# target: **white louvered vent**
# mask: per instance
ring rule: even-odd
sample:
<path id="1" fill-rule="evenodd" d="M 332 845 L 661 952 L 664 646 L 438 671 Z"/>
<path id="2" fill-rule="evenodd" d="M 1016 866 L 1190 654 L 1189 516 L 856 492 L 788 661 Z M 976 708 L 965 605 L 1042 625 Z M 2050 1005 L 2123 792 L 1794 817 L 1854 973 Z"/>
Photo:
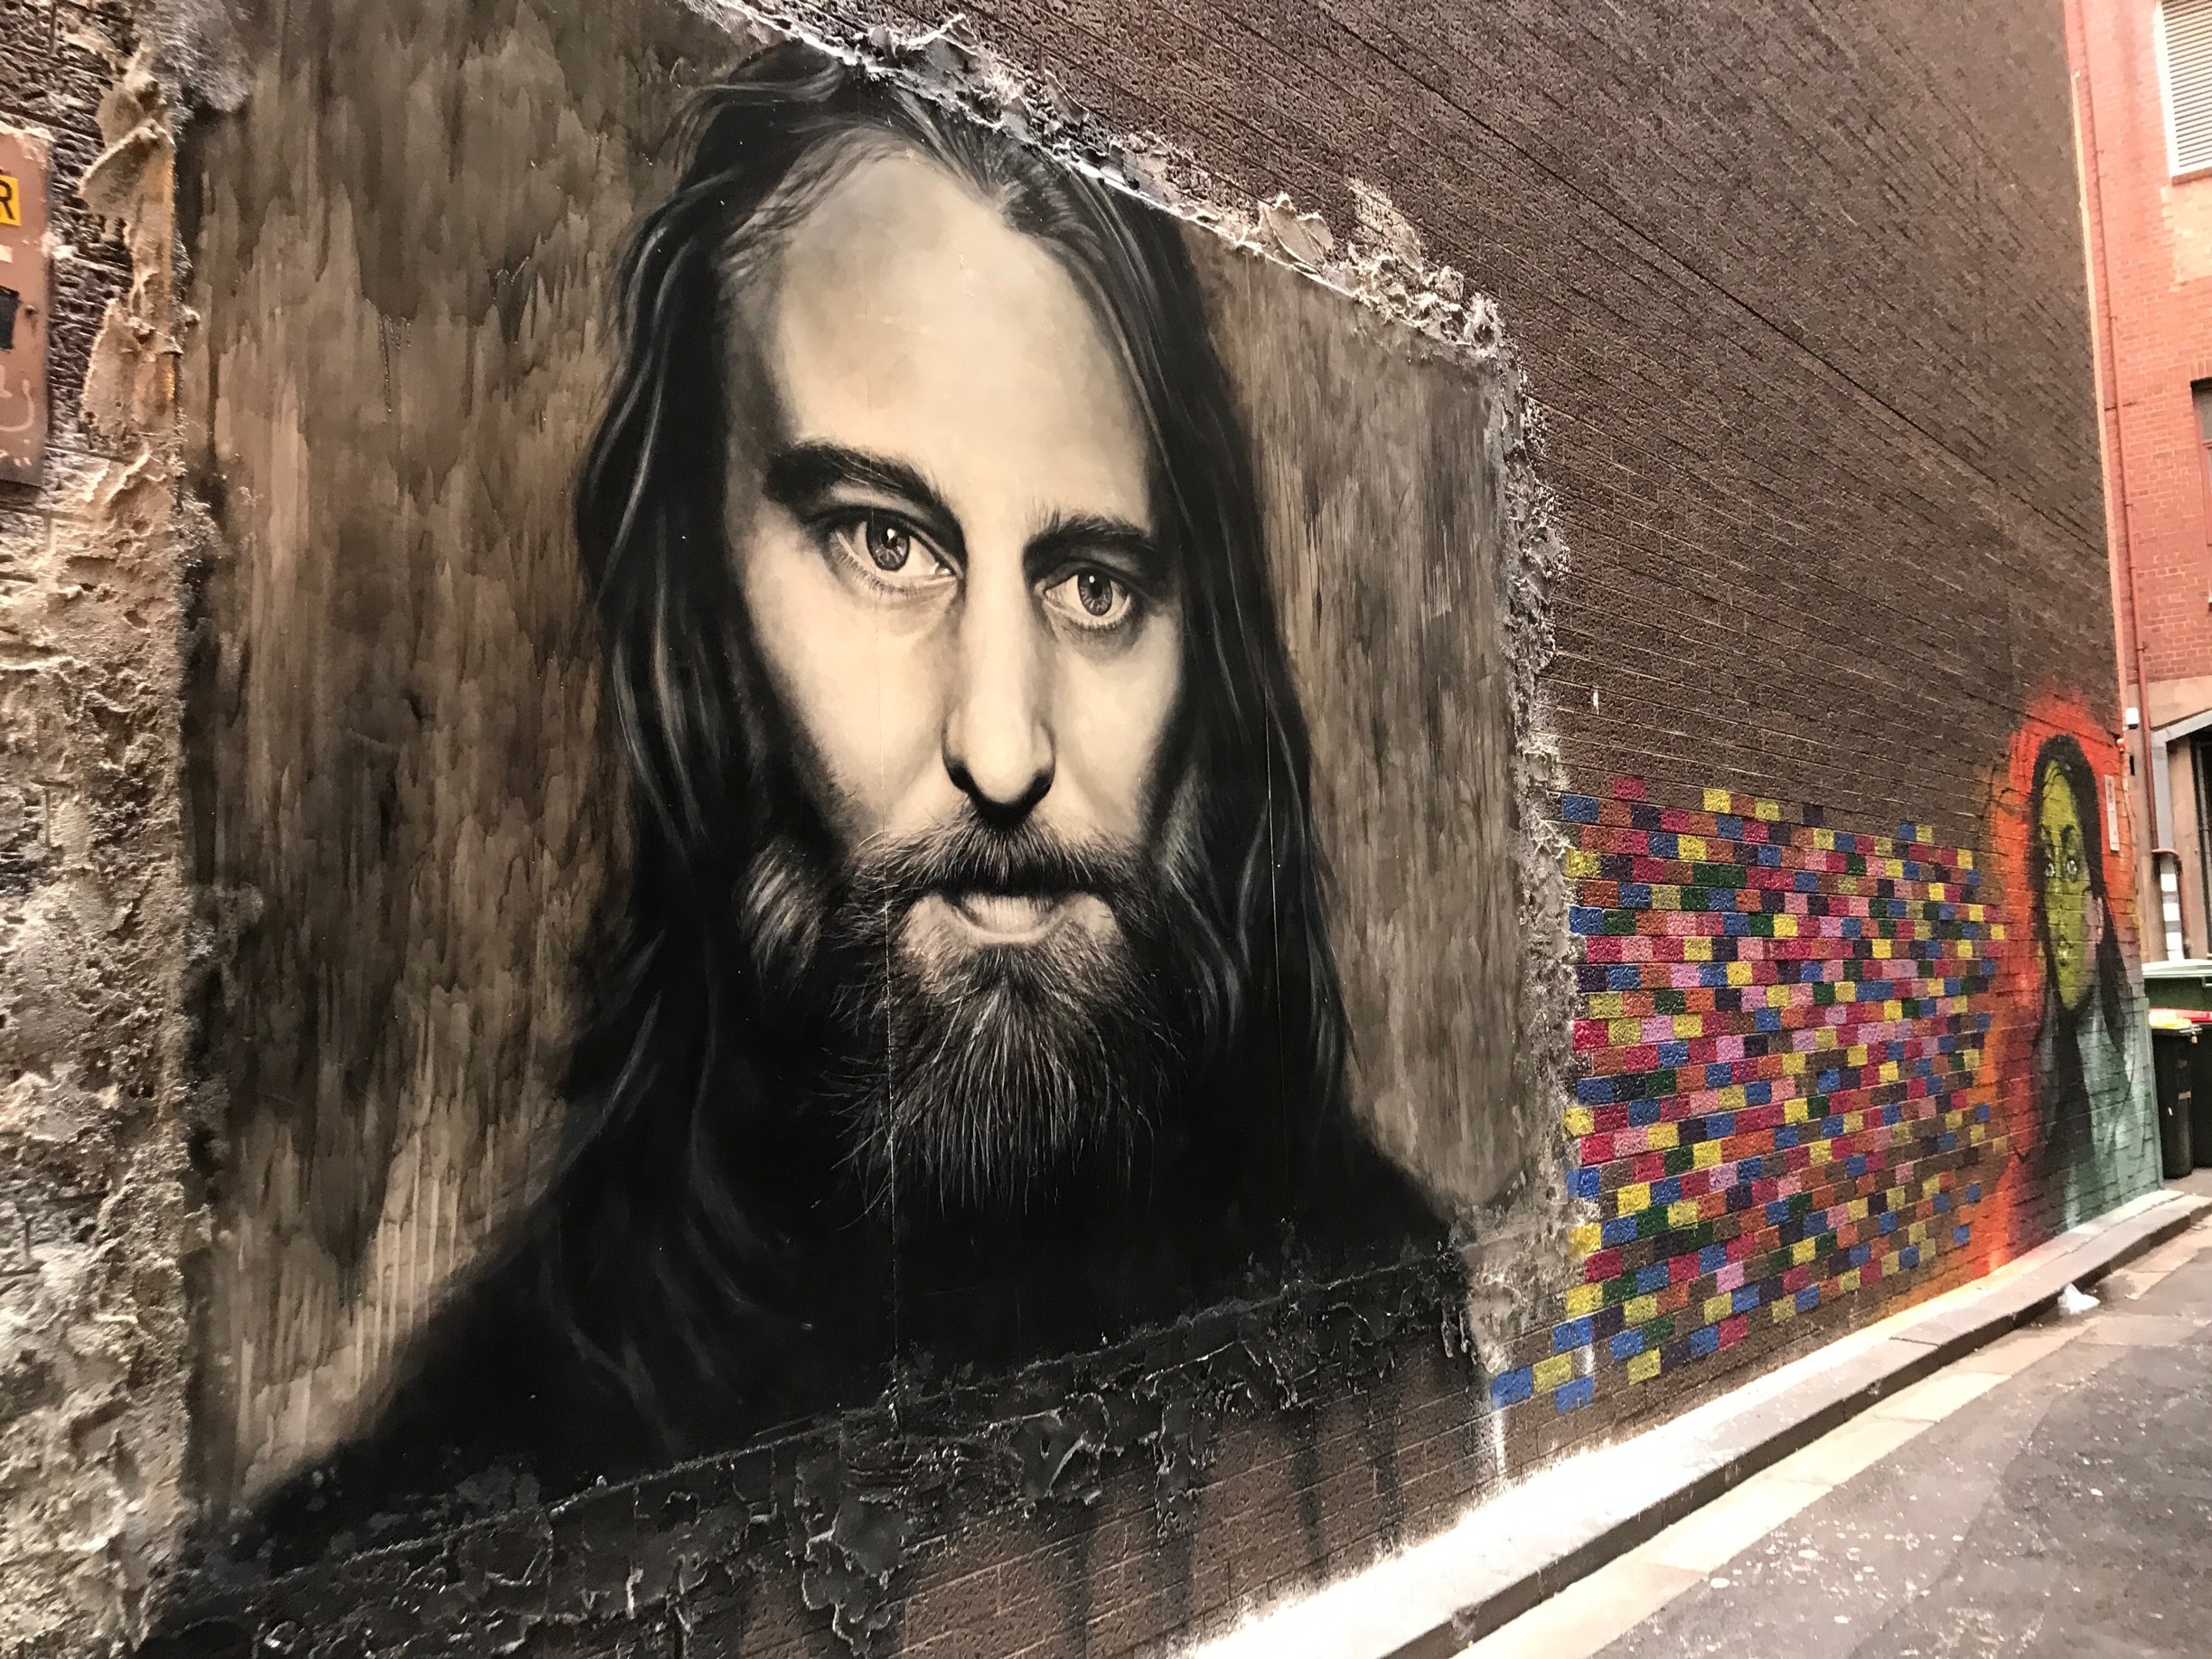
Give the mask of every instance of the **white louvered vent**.
<path id="1" fill-rule="evenodd" d="M 2176 176 L 2212 168 L 2212 0 L 2167 0 L 2157 14 L 2158 56 L 2165 103 L 2170 170 Z"/>

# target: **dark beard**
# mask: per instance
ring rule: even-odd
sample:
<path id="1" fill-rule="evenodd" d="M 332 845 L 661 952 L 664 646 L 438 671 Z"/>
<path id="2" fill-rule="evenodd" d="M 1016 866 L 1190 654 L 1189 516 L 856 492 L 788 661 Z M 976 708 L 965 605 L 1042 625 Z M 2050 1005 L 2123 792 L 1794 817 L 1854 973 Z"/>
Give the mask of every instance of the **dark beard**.
<path id="1" fill-rule="evenodd" d="M 916 839 L 864 851 L 840 876 L 825 882 L 789 842 L 775 841 L 756 859 L 743 893 L 741 920 L 770 1012 L 801 1041 L 810 1107 L 835 1115 L 848 1158 L 876 1205 L 932 1204 L 944 1211 L 1048 1208 L 1068 1186 L 1105 1193 L 1127 1186 L 1176 1090 L 1186 1083 L 1205 1045 L 1179 986 L 1174 942 L 1204 923 L 1180 889 L 1129 849 L 1069 847 L 1030 824 L 1003 831 L 969 817 Z M 1064 919 L 1035 942 L 930 951 L 916 911 L 925 899 L 975 893 L 1071 902 L 1090 923 Z"/>

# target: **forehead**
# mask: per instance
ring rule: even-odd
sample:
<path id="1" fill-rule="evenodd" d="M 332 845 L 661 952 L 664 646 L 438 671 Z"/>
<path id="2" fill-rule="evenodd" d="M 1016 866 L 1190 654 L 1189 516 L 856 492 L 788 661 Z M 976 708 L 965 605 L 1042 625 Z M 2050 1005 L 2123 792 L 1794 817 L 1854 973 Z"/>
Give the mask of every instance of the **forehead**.
<path id="1" fill-rule="evenodd" d="M 2078 825 L 2080 810 L 2074 797 L 2073 786 L 2064 769 L 2054 763 L 2045 766 L 2042 780 L 2041 818 L 2047 825 L 2055 828 Z"/>
<path id="2" fill-rule="evenodd" d="M 792 440 L 832 442 L 919 464 L 941 483 L 1037 498 L 1031 504 L 1143 516 L 1146 449 L 1140 418 L 1120 359 L 1082 288 L 1050 245 L 1009 228 L 998 205 L 934 161 L 887 142 L 860 151 L 787 230 L 769 276 L 749 307 Z"/>

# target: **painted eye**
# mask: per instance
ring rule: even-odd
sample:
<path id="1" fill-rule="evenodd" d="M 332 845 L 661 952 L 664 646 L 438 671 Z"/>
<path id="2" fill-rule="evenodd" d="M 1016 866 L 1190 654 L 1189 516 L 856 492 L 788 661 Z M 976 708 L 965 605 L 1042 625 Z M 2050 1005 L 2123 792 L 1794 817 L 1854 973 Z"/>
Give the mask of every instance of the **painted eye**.
<path id="1" fill-rule="evenodd" d="M 886 572 L 895 572 L 905 568 L 914 552 L 913 538 L 904 526 L 893 520 L 871 513 L 863 522 L 861 529 L 867 551 L 876 567 Z"/>
<path id="2" fill-rule="evenodd" d="M 924 593 L 955 573 L 946 560 L 903 519 L 886 512 L 863 510 L 849 512 L 820 522 L 816 530 L 825 548 L 867 584 L 885 595 Z"/>
<path id="3" fill-rule="evenodd" d="M 1111 630 L 1123 623 L 1136 607 L 1136 595 L 1123 581 L 1095 567 L 1077 569 L 1045 590 L 1045 598 L 1077 626 L 1093 631 Z"/>

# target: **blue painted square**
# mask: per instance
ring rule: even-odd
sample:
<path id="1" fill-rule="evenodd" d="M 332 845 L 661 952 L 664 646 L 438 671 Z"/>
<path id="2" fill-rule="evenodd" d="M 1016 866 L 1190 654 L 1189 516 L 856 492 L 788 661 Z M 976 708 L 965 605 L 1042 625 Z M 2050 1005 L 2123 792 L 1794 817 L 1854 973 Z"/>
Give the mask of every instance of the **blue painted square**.
<path id="1" fill-rule="evenodd" d="M 1820 1286 L 1809 1286 L 1796 1293 L 1795 1299 L 1796 1310 L 1801 1313 L 1808 1312 L 1817 1306 L 1820 1298 Z"/>
<path id="2" fill-rule="evenodd" d="M 1629 1104 L 1628 1120 L 1632 1126 L 1644 1127 L 1657 1123 L 1661 1120 L 1661 1105 L 1657 1100 L 1645 1099 L 1633 1101 Z"/>
<path id="3" fill-rule="evenodd" d="M 1601 936 L 1604 932 L 1604 914 L 1601 909 L 1589 906 L 1570 906 L 1570 933 L 1579 936 Z"/>
<path id="4" fill-rule="evenodd" d="M 1664 1262 L 1651 1264 L 1638 1270 L 1636 1279 L 1638 1294 L 1648 1294 L 1665 1288 L 1671 1279 L 1668 1266 Z"/>
<path id="5" fill-rule="evenodd" d="M 1612 1338 L 1608 1346 L 1609 1356 L 1617 1363 L 1624 1361 L 1642 1352 L 1645 1345 L 1645 1335 L 1639 1327 L 1624 1330 Z"/>
<path id="6" fill-rule="evenodd" d="M 1579 1167 L 1573 1173 L 1572 1178 L 1574 1194 L 1578 1198 L 1595 1199 L 1601 1195 L 1601 1171 L 1594 1167 Z"/>
<path id="7" fill-rule="evenodd" d="M 1561 1385 L 1554 1391 L 1555 1410 L 1561 1414 L 1589 1404 L 1594 1397 L 1594 1377 L 1579 1377 Z"/>
<path id="8" fill-rule="evenodd" d="M 1601 1243 L 1607 1248 L 1634 1241 L 1637 1235 L 1637 1217 L 1632 1214 L 1607 1220 L 1601 1224 Z"/>
<path id="9" fill-rule="evenodd" d="M 1898 1223 L 1898 1216 L 1894 1213 L 1885 1213 L 1879 1218 L 1879 1232 L 1885 1236 L 1895 1231 Z"/>
<path id="10" fill-rule="evenodd" d="M 1592 1340 L 1591 1320 L 1588 1317 L 1563 1323 L 1554 1327 L 1552 1335 L 1552 1352 L 1557 1354 L 1589 1345 Z"/>
<path id="11" fill-rule="evenodd" d="M 1616 964 L 1607 967 L 1606 988 L 1610 990 L 1633 990 L 1639 988 L 1641 979 L 1640 968 L 1636 964 Z"/>
<path id="12" fill-rule="evenodd" d="M 1757 1308 L 1761 1303 L 1761 1295 L 1757 1286 L 1743 1286 L 1731 1292 L 1730 1300 L 1731 1313 L 1744 1313 Z"/>
<path id="13" fill-rule="evenodd" d="M 1651 1203 L 1654 1207 L 1660 1207 L 1676 1203 L 1682 1196 L 1682 1178 L 1678 1176 L 1664 1178 L 1653 1184 L 1651 1191 Z"/>
<path id="14" fill-rule="evenodd" d="M 1648 910 L 1651 906 L 1651 887 L 1647 883 L 1621 883 L 1619 889 L 1619 907 L 1635 910 Z"/>
<path id="15" fill-rule="evenodd" d="M 1745 1097 L 1748 1104 L 1761 1105 L 1771 1103 L 1773 1096 L 1773 1086 L 1771 1081 L 1758 1081 L 1746 1084 Z"/>
<path id="16" fill-rule="evenodd" d="M 1982 1195 L 1982 1189 L 1980 1181 L 1969 1183 L 1964 1191 L 1965 1201 L 1969 1203 L 1979 1203 Z"/>
<path id="17" fill-rule="evenodd" d="M 1615 1079 L 1610 1077 L 1586 1077 L 1576 1080 L 1576 1099 L 1581 1104 L 1602 1104 L 1613 1102 Z"/>
<path id="18" fill-rule="evenodd" d="M 1710 1274 L 1717 1272 L 1727 1264 L 1727 1251 L 1724 1245 L 1715 1244 L 1704 1247 L 1698 1252 L 1698 1264 L 1701 1274 Z"/>
<path id="19" fill-rule="evenodd" d="M 1782 1010 L 1772 1008 L 1760 1008 L 1754 1011 L 1755 1027 L 1757 1031 L 1769 1033 L 1778 1031 L 1782 1028 Z"/>
<path id="20" fill-rule="evenodd" d="M 1532 1368 L 1524 1367 L 1498 1377 L 1493 1381 L 1490 1390 L 1491 1402 L 1494 1408 L 1501 1408 L 1526 1401 L 1532 1396 Z"/>
<path id="21" fill-rule="evenodd" d="M 1901 1267 L 1907 1269 L 1915 1268 L 1919 1264 L 1920 1251 L 1918 1245 L 1907 1246 L 1899 1252 L 1899 1260 Z"/>
<path id="22" fill-rule="evenodd" d="M 1600 803 L 1594 798 L 1581 795 L 1569 794 L 1562 797 L 1561 816 L 1565 821 L 1579 823 L 1594 824 L 1598 821 Z"/>
<path id="23" fill-rule="evenodd" d="M 1963 1246 L 1970 1241 L 1971 1230 L 1969 1226 L 1962 1224 L 1954 1227 L 1952 1235 L 1952 1241 L 1954 1246 Z"/>
<path id="24" fill-rule="evenodd" d="M 1689 1044 L 1685 1041 L 1666 1041 L 1655 1044 L 1657 1062 L 1662 1066 L 1680 1066 L 1689 1064 Z"/>
<path id="25" fill-rule="evenodd" d="M 1690 1351 L 1693 1356 L 1701 1357 L 1711 1354 L 1718 1350 L 1720 1334 L 1717 1327 L 1709 1326 L 1692 1333 L 1689 1340 Z"/>

